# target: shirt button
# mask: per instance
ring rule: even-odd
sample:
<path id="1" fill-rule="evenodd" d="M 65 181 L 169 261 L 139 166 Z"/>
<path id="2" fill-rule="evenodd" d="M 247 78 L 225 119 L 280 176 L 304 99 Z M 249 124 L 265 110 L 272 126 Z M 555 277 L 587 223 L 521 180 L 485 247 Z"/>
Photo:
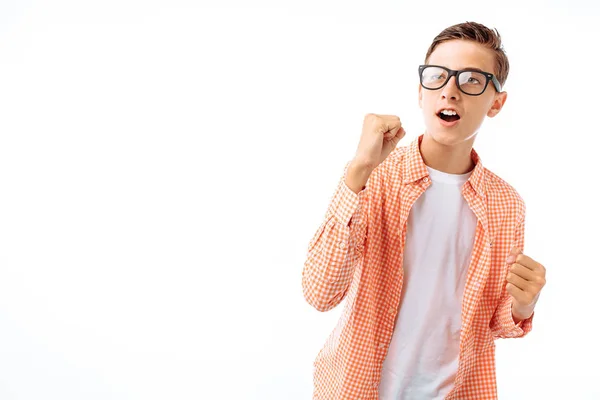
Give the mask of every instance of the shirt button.
<path id="1" fill-rule="evenodd" d="M 428 177 L 424 177 L 423 180 L 423 182 L 427 183 L 429 180 L 429 178 Z"/>
<path id="2" fill-rule="evenodd" d="M 393 307 L 390 307 L 388 311 L 390 314 L 393 314 L 394 312 L 395 311 Z"/>
<path id="3" fill-rule="evenodd" d="M 385 348 L 385 342 L 384 344 L 383 342 L 379 344 L 379 348 Z"/>
<path id="4" fill-rule="evenodd" d="M 345 249 L 346 247 L 346 243 L 342 241 L 340 241 L 338 247 L 341 249 Z"/>

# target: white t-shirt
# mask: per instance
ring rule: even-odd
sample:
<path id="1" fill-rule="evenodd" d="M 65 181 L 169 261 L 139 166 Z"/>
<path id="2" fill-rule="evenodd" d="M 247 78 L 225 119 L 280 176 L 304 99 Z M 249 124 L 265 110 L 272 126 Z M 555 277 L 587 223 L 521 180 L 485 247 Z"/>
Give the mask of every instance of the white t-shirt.
<path id="1" fill-rule="evenodd" d="M 462 196 L 462 187 L 472 173 L 457 175 L 444 173 L 427 167 L 432 184 L 418 199 L 413 206 L 408 217 L 407 234 L 404 252 L 404 278 L 399 309 L 394 331 L 383 367 L 379 389 L 381 400 L 406 400 L 443 399 L 453 387 L 458 365 L 462 299 L 478 220 Z"/>

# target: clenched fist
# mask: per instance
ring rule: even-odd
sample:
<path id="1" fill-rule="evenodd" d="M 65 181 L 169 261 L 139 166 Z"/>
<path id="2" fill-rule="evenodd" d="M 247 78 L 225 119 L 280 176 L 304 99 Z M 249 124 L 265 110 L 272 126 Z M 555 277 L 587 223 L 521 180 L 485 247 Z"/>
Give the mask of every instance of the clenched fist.
<path id="1" fill-rule="evenodd" d="M 519 248 L 514 247 L 511 251 L 506 262 L 511 266 L 508 273 L 506 289 L 512 298 L 512 312 L 515 322 L 528 318 L 532 315 L 542 289 L 546 283 L 546 269 L 543 265 L 522 253 Z"/>
<path id="2" fill-rule="evenodd" d="M 385 160 L 405 134 L 399 117 L 391 115 L 387 115 L 367 114 L 364 119 L 362 132 L 355 158 L 359 162 L 365 166 L 374 169 Z"/>
<path id="3" fill-rule="evenodd" d="M 390 115 L 367 114 L 364 119 L 362 132 L 356 154 L 348 169 L 346 177 L 346 183 L 350 189 L 357 193 L 363 189 L 372 171 L 380 164 L 384 161 L 395 148 L 401 139 L 406 133 L 402 127 L 399 117 Z"/>

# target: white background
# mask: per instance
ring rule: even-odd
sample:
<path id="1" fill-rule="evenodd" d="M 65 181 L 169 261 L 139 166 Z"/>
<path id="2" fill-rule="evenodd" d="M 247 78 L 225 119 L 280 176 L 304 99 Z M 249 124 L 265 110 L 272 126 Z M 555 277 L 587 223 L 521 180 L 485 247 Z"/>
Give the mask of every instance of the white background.
<path id="1" fill-rule="evenodd" d="M 325 314 L 312 309 L 302 297 L 301 274 L 308 243 L 320 223 L 346 163 L 354 154 L 366 112 L 399 114 L 408 133 L 399 145 L 406 145 L 425 129 L 417 100 L 417 70 L 433 37 L 448 26 L 471 19 L 499 29 L 511 62 L 506 106 L 497 118 L 485 121 L 475 145 L 485 165 L 518 189 L 527 204 L 526 253 L 546 265 L 548 282 L 537 308 L 534 330 L 527 338 L 497 341 L 498 388 L 501 399 L 599 399 L 598 287 L 599 271 L 598 135 L 599 3 L 574 1 L 483 2 L 479 1 L 362 1 L 134 1 L 1 1 L 0 6 L 0 400 L 17 399 L 311 399 L 313 360 L 338 318 L 343 305 Z"/>

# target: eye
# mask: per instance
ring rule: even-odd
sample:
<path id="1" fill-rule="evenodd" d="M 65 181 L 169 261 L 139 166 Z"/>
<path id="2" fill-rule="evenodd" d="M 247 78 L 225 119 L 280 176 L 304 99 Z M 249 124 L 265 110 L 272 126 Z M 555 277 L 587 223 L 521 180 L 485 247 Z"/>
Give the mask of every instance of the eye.
<path id="1" fill-rule="evenodd" d="M 426 75 L 425 80 L 429 82 L 431 82 L 442 81 L 446 79 L 446 77 L 444 73 L 434 73 Z"/>
<path id="2" fill-rule="evenodd" d="M 460 73 L 459 79 L 460 85 L 463 85 L 475 87 L 483 87 L 486 82 L 486 76 L 480 72 L 472 71 L 464 71 Z"/>

